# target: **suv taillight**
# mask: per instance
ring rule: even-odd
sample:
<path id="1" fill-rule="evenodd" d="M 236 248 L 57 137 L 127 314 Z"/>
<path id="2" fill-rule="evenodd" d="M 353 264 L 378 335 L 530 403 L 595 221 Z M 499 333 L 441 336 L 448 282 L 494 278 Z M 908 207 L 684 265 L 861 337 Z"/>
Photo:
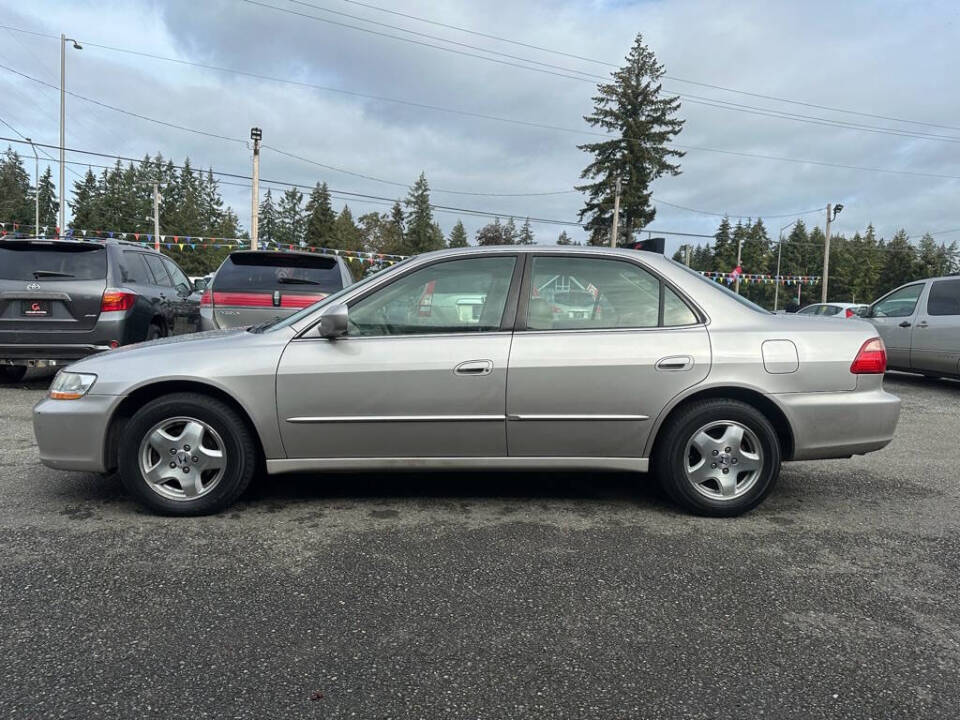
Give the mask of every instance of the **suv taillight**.
<path id="1" fill-rule="evenodd" d="M 882 340 L 878 337 L 869 340 L 864 343 L 860 349 L 850 368 L 850 372 L 854 374 L 881 374 L 885 372 L 887 363 L 887 359 L 885 347 Z"/>
<path id="2" fill-rule="evenodd" d="M 128 290 L 109 288 L 103 292 L 101 304 L 101 312 L 125 311 L 130 309 L 134 306 L 137 296 L 136 294 Z"/>
<path id="3" fill-rule="evenodd" d="M 200 306 L 205 307 L 212 306 L 213 302 L 212 292 L 211 292 L 210 288 L 206 288 L 203 292 L 200 299 Z"/>
<path id="4" fill-rule="evenodd" d="M 849 308 L 848 307 L 845 311 L 845 317 L 847 318 L 851 318 L 857 315 L 857 314 L 853 309 Z"/>

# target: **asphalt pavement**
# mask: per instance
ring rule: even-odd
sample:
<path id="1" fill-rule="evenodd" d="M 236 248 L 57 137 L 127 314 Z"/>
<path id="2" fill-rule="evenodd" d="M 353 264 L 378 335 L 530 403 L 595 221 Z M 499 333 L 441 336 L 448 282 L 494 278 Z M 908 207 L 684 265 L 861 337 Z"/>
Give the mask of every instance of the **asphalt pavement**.
<path id="1" fill-rule="evenodd" d="M 886 382 L 905 401 L 896 440 L 882 452 L 849 460 L 786 464 L 779 485 L 763 506 L 745 517 L 721 521 L 686 516 L 661 499 L 644 476 L 585 473 L 379 474 L 264 478 L 237 507 L 213 518 L 169 519 L 146 514 L 125 495 L 118 479 L 50 470 L 39 465 L 30 422 L 31 406 L 43 395 L 49 376 L 0 389 L 0 718 L 958 718 L 960 702 L 960 383 L 899 376 Z"/>

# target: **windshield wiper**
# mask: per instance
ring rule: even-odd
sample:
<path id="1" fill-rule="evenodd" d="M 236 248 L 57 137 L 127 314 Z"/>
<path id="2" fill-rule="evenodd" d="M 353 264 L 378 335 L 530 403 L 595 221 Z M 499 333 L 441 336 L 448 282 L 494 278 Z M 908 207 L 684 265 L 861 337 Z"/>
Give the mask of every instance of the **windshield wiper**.
<path id="1" fill-rule="evenodd" d="M 37 280 L 41 277 L 76 277 L 73 274 L 56 271 L 48 270 L 36 270 L 32 273 Z"/>
<path id="2" fill-rule="evenodd" d="M 263 332 L 266 329 L 277 322 L 279 318 L 275 316 L 274 318 L 269 321 L 256 325 L 247 328 L 247 332 L 258 334 Z"/>
<path id="3" fill-rule="evenodd" d="M 306 279 L 287 277 L 279 278 L 278 282 L 282 284 L 304 284 L 319 285 L 323 283 L 317 281 Z"/>

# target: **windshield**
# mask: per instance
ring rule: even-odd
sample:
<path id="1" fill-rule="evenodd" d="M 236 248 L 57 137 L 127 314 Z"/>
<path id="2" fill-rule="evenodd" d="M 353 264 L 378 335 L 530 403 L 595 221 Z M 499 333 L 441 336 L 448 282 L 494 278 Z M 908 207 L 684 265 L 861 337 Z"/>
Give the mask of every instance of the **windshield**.
<path id="1" fill-rule="evenodd" d="M 321 300 L 283 319 L 264 328 L 262 332 L 273 332 L 288 327 L 295 326 L 297 322 L 307 317 L 320 308 L 328 304 L 335 302 L 346 293 L 368 284 L 375 279 L 382 278 L 385 274 L 394 272 L 398 268 L 410 260 L 405 259 L 385 270 L 374 273 L 349 286 L 327 296 Z"/>
<path id="2" fill-rule="evenodd" d="M 695 278 L 721 292 L 727 296 L 735 300 L 742 305 L 756 312 L 767 314 L 772 314 L 771 312 L 758 305 L 736 293 L 723 284 L 710 279 L 685 265 L 674 260 L 670 260 L 674 265 L 681 268 Z"/>

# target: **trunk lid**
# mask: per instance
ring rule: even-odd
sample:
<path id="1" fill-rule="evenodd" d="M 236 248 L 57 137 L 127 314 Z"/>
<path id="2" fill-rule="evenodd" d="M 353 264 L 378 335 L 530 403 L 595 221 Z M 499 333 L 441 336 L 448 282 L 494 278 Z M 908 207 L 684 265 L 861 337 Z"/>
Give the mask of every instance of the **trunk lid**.
<path id="1" fill-rule="evenodd" d="M 76 241 L 0 240 L 0 331 L 24 333 L 92 330 L 99 319 L 102 295 L 107 285 L 107 250 L 104 245 Z"/>

